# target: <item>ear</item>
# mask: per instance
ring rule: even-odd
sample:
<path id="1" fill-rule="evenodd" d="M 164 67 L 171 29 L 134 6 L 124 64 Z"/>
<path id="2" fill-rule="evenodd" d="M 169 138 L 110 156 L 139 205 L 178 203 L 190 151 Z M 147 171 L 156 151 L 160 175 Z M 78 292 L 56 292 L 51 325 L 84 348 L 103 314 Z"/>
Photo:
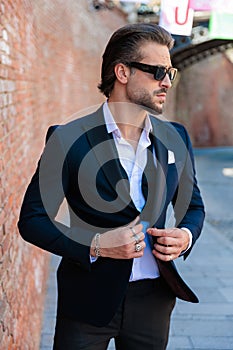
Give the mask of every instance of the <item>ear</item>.
<path id="1" fill-rule="evenodd" d="M 117 80 L 123 84 L 127 84 L 129 76 L 130 76 L 130 68 L 121 63 L 120 63 L 116 65 L 114 69 Z"/>

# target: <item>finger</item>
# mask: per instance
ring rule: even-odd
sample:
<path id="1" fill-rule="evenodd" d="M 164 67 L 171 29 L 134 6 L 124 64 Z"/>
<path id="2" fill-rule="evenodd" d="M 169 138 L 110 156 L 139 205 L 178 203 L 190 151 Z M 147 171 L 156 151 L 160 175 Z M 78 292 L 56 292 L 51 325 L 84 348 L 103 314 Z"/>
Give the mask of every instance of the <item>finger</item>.
<path id="1" fill-rule="evenodd" d="M 156 243 L 167 247 L 168 246 L 176 246 L 177 244 L 177 239 L 173 237 L 167 236 L 163 237 L 165 236 L 161 237 L 158 237 L 156 241 Z"/>
<path id="2" fill-rule="evenodd" d="M 135 226 L 138 222 L 140 220 L 140 216 L 137 216 L 136 218 L 127 225 L 125 226 L 129 228 L 130 228 Z"/>
<path id="3" fill-rule="evenodd" d="M 172 253 L 173 249 L 172 247 L 162 245 L 158 244 L 154 244 L 154 249 L 158 252 L 165 255 L 168 255 Z"/>
<path id="4" fill-rule="evenodd" d="M 146 246 L 146 245 L 145 241 L 141 241 L 140 243 L 137 243 L 137 245 L 140 245 L 141 249 L 138 251 L 136 251 L 136 244 L 134 244 L 132 248 L 134 253 L 138 256 L 141 255 L 143 255 L 144 250 Z"/>
<path id="5" fill-rule="evenodd" d="M 166 236 L 167 234 L 167 230 L 165 229 L 149 228 L 147 229 L 147 233 L 153 236 L 157 237 Z"/>
<path id="6" fill-rule="evenodd" d="M 131 239 L 131 241 L 133 244 L 137 244 L 141 242 L 142 241 L 142 237 L 140 237 L 140 234 L 135 233 L 135 234 L 131 236 L 132 241 Z"/>
<path id="7" fill-rule="evenodd" d="M 175 259 L 177 257 L 173 254 L 163 254 L 157 251 L 158 250 L 153 250 L 152 252 L 157 259 L 164 261 L 170 261 Z"/>
<path id="8" fill-rule="evenodd" d="M 149 234 L 155 237 L 168 237 L 166 236 L 174 237 L 174 235 L 175 229 L 160 229 L 154 228 L 151 228 L 147 229 L 148 234 Z"/>
<path id="9" fill-rule="evenodd" d="M 181 251 L 179 247 L 175 246 L 166 246 L 155 243 L 154 246 L 154 250 L 160 254 L 165 255 L 172 255 L 174 260 L 176 258 L 179 256 L 180 256 Z"/>
<path id="10" fill-rule="evenodd" d="M 142 232 L 143 228 L 143 225 L 140 223 L 137 224 L 138 220 L 140 220 L 140 216 L 137 216 L 130 224 L 125 227 L 128 229 L 130 229 L 131 233 L 131 236 L 134 242 L 135 238 L 137 242 L 138 242 L 144 239 L 145 237 L 144 233 Z"/>
<path id="11" fill-rule="evenodd" d="M 143 234 L 144 237 L 144 233 L 142 232 L 143 228 L 143 226 L 140 222 L 139 224 L 135 225 L 133 228 L 134 233 L 139 234 L 140 234 L 140 238 Z M 132 228 L 131 229 L 132 231 Z"/>

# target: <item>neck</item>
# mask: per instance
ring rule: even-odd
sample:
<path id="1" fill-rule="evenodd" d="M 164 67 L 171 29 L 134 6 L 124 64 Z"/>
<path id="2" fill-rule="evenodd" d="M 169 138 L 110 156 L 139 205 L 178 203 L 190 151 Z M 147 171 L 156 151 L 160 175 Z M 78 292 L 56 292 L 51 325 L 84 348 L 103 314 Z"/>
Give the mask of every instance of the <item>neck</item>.
<path id="1" fill-rule="evenodd" d="M 145 123 L 146 116 L 146 112 L 137 105 L 131 103 L 125 102 L 112 102 L 109 98 L 108 105 L 110 110 L 113 116 L 115 121 L 119 128 L 121 132 L 123 137 L 128 140 L 128 139 L 139 140 L 141 133 Z"/>

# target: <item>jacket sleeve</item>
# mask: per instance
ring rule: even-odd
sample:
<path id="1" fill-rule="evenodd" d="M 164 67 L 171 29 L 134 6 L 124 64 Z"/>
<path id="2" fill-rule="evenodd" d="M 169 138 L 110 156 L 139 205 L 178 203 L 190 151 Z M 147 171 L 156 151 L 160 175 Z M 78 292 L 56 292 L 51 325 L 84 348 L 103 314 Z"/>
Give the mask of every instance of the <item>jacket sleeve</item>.
<path id="1" fill-rule="evenodd" d="M 77 237 L 80 228 L 76 227 L 71 228 L 55 220 L 59 208 L 65 196 L 66 191 L 69 185 L 69 174 L 66 156 L 61 142 L 58 137 L 59 133 L 59 127 L 53 126 L 49 128 L 46 139 L 46 145 L 38 164 L 37 168 L 26 191 L 22 205 L 18 225 L 19 231 L 23 239 L 43 249 L 66 258 L 70 259 L 85 269 L 90 270 L 91 266 L 89 257 L 90 245 L 79 243 L 77 239 L 72 239 L 72 237 Z M 89 244 L 94 234 L 89 232 L 84 232 L 82 228 L 82 235 L 87 234 Z"/>
<path id="2" fill-rule="evenodd" d="M 203 225 L 205 215 L 204 206 L 199 188 L 197 182 L 193 152 L 191 143 L 190 139 L 186 130 L 183 126 L 179 125 L 179 132 L 182 137 L 186 151 L 186 155 L 184 165 L 180 174 L 179 175 L 179 182 L 177 190 L 172 202 L 174 210 L 176 221 L 176 226 L 180 228 L 186 227 L 191 231 L 193 238 L 191 247 L 184 254 L 184 259 L 188 256 L 195 242 L 198 238 L 201 232 Z"/>

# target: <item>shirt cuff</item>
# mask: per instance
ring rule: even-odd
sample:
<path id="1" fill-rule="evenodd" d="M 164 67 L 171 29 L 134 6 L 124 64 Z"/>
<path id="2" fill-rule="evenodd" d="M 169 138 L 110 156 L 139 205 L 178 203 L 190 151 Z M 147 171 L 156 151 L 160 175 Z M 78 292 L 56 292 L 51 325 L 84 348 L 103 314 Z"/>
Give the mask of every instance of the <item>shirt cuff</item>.
<path id="1" fill-rule="evenodd" d="M 96 261 L 97 261 L 98 257 L 95 257 L 90 255 L 90 262 L 93 263 Z"/>
<path id="2" fill-rule="evenodd" d="M 179 228 L 187 232 L 189 236 L 189 242 L 188 246 L 186 250 L 182 251 L 181 255 L 185 254 L 190 248 L 192 244 L 193 237 L 191 232 L 188 228 L 184 227 L 181 227 L 183 228 Z"/>

